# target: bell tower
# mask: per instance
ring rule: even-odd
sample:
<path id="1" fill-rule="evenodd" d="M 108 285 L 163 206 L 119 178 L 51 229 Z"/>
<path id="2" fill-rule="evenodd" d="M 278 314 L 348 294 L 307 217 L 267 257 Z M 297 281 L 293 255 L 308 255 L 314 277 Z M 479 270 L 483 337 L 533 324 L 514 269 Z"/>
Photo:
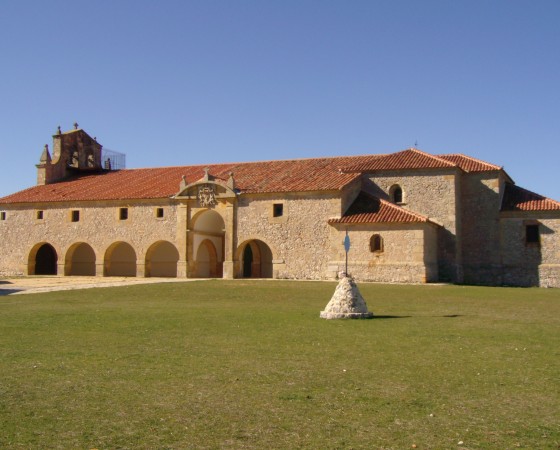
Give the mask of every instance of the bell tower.
<path id="1" fill-rule="evenodd" d="M 40 161 L 36 166 L 38 170 L 37 179 L 37 184 L 42 185 L 49 184 L 66 178 L 72 175 L 84 172 L 93 172 L 103 170 L 102 163 L 102 146 L 95 139 L 91 137 L 75 123 L 72 131 L 62 132 L 59 125 L 58 131 L 53 137 L 53 141 L 52 156 L 46 144 L 41 156 Z"/>

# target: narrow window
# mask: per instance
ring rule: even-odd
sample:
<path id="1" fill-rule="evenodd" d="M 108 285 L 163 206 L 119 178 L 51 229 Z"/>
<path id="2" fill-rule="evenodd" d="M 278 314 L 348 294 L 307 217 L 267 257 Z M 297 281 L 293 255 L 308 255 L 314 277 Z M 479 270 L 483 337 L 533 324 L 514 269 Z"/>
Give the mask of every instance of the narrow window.
<path id="1" fill-rule="evenodd" d="M 71 221 L 74 222 L 79 222 L 80 218 L 80 211 L 78 210 L 72 210 L 71 213 Z"/>
<path id="2" fill-rule="evenodd" d="M 128 218 L 128 208 L 120 208 L 119 213 L 119 220 L 127 220 Z"/>
<path id="3" fill-rule="evenodd" d="M 398 203 L 403 203 L 403 193 L 402 188 L 398 185 L 392 185 L 389 192 L 391 200 L 395 203 L 400 204 Z"/>
<path id="4" fill-rule="evenodd" d="M 279 203 L 275 203 L 274 205 L 273 203 L 273 217 L 279 217 L 283 216 L 283 204 Z"/>
<path id="5" fill-rule="evenodd" d="M 525 240 L 526 244 L 539 244 L 540 242 L 540 238 L 539 225 L 526 225 L 525 233 Z"/>
<path id="6" fill-rule="evenodd" d="M 382 238 L 379 234 L 375 234 L 371 236 L 370 241 L 370 251 L 373 252 L 382 252 L 383 250 L 383 242 Z"/>
<path id="7" fill-rule="evenodd" d="M 43 220 L 44 216 L 44 211 L 42 210 L 37 210 L 36 213 L 36 219 L 39 220 Z"/>
<path id="8" fill-rule="evenodd" d="M 159 218 L 163 218 L 164 216 L 164 209 L 160 207 L 158 208 L 156 208 L 156 217 Z"/>
<path id="9" fill-rule="evenodd" d="M 2 220 L 2 221 L 6 220 L 6 213 L 5 211 L 1 211 L 0 214 L 0 220 Z"/>

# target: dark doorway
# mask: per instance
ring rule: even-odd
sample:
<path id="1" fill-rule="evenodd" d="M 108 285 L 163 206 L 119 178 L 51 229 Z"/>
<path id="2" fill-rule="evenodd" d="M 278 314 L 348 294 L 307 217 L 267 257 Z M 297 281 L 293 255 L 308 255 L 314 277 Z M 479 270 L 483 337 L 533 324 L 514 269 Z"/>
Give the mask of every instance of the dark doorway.
<path id="1" fill-rule="evenodd" d="M 250 245 L 246 245 L 243 256 L 243 277 L 248 278 L 252 276 L 253 254 L 252 250 Z"/>
<path id="2" fill-rule="evenodd" d="M 55 249 L 49 244 L 45 244 L 40 247 L 36 254 L 35 271 L 35 275 L 57 275 L 57 260 L 58 258 Z"/>

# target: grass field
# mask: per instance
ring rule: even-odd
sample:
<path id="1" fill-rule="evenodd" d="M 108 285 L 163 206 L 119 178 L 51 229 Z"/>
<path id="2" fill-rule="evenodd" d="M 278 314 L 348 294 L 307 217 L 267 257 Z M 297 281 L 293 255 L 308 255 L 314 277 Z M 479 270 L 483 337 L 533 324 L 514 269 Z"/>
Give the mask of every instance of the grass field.
<path id="1" fill-rule="evenodd" d="M 360 289 L 376 319 L 325 321 L 318 317 L 334 291 L 335 283 L 311 282 L 221 280 L 71 291 L 0 297 L 0 448 L 79 448 L 83 449 L 156 448 L 409 449 L 414 445 L 419 449 L 559 449 L 560 439 L 560 290 L 447 286 L 396 286 L 361 284 Z"/>

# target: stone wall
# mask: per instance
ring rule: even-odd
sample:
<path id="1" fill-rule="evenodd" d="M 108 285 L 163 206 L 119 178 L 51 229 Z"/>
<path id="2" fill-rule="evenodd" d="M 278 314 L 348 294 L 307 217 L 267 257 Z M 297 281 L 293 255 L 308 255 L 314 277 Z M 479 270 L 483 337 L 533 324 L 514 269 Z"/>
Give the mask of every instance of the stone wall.
<path id="1" fill-rule="evenodd" d="M 560 213 L 504 213 L 500 222 L 501 238 L 501 252 L 503 264 L 501 282 L 506 285 L 527 286 L 560 287 Z M 527 243 L 525 237 L 526 226 L 535 224 L 539 225 L 540 243 Z"/>
<path id="2" fill-rule="evenodd" d="M 500 181 L 497 172 L 465 173 L 462 178 L 462 197 L 461 201 L 463 222 L 462 231 L 462 247 L 464 282 L 468 284 L 501 284 L 500 230 L 499 221 L 499 213 L 501 204 L 500 187 Z"/>
<path id="3" fill-rule="evenodd" d="M 350 250 L 348 254 L 348 271 L 356 280 L 367 281 L 421 283 L 437 281 L 438 277 L 437 258 L 437 227 L 431 224 L 370 224 L 345 226 L 341 225 L 334 225 L 331 237 L 335 258 L 329 262 L 329 273 L 332 278 L 339 272 L 345 270 L 345 254 L 343 243 L 347 229 L 351 244 Z M 370 248 L 370 239 L 375 233 L 382 237 L 382 250 L 373 252 Z"/>
<path id="4" fill-rule="evenodd" d="M 327 222 L 329 218 L 340 216 L 340 193 L 332 193 L 276 194 L 243 196 L 238 200 L 236 248 L 248 240 L 256 239 L 263 241 L 272 251 L 275 273 L 274 278 L 318 279 L 327 278 L 327 263 L 331 256 L 330 228 Z M 273 218 L 271 213 L 274 203 L 283 203 L 285 215 L 281 218 Z"/>
<path id="5" fill-rule="evenodd" d="M 102 275 L 102 266 L 106 250 L 114 243 L 120 241 L 129 243 L 136 253 L 138 264 L 138 275 L 143 277 L 143 266 L 147 250 L 154 243 L 164 240 L 176 245 L 177 228 L 176 205 L 171 204 L 169 200 L 145 202 L 134 201 L 134 205 L 123 202 L 56 203 L 45 204 L 5 205 L 6 220 L 0 222 L 0 233 L 2 245 L 2 254 L 0 260 L 0 275 L 27 275 L 27 264 L 30 252 L 37 244 L 48 243 L 54 247 L 58 256 L 59 274 L 63 274 L 64 262 L 67 252 L 74 244 L 82 242 L 89 244 L 95 252 L 96 264 L 101 271 L 98 275 Z M 119 220 L 119 211 L 120 207 L 128 207 L 128 220 Z M 73 210 L 79 211 L 79 222 L 71 222 L 71 214 Z M 156 207 L 164 208 L 164 218 L 156 218 Z M 37 219 L 37 211 L 43 211 L 43 219 Z"/>
<path id="6" fill-rule="evenodd" d="M 461 275 L 460 265 L 461 255 L 461 248 L 457 238 L 461 235 L 460 227 L 461 213 L 459 201 L 461 197 L 460 172 L 456 169 L 435 169 L 431 170 L 406 170 L 390 172 L 385 172 L 381 174 L 370 174 L 369 178 L 378 188 L 377 194 L 384 198 L 389 198 L 390 188 L 394 185 L 399 185 L 403 192 L 403 200 L 402 207 L 426 216 L 442 225 L 438 233 L 439 247 L 438 245 L 439 275 L 440 279 L 450 281 L 460 281 Z"/>

